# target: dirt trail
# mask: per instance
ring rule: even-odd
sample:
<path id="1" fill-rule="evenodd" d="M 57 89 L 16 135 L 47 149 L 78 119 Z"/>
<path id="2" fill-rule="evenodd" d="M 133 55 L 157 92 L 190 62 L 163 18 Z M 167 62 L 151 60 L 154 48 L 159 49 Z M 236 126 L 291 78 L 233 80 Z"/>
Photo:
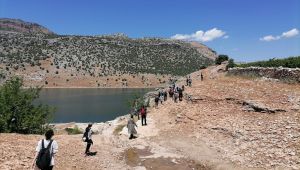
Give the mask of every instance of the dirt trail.
<path id="1" fill-rule="evenodd" d="M 148 111 L 148 126 L 142 126 L 138 120 L 138 139 L 128 140 L 127 127 L 123 128 L 127 120 L 123 118 L 110 122 L 95 125 L 99 134 L 93 136 L 94 144 L 91 149 L 98 152 L 95 156 L 87 157 L 83 155 L 85 147 L 80 135 L 69 135 L 63 134 L 54 136 L 59 145 L 59 151 L 56 160 L 56 169 L 135 169 L 139 170 L 148 169 L 176 169 L 222 170 L 229 169 L 300 169 L 300 84 L 286 84 L 278 82 L 266 81 L 259 79 L 247 79 L 235 77 L 227 77 L 223 72 L 224 66 L 216 66 L 201 71 L 204 75 L 204 82 L 200 77 L 200 71 L 191 74 L 193 81 L 192 87 L 187 87 L 184 92 L 185 98 L 182 102 L 174 103 L 170 98 L 157 108 L 151 107 Z M 0 134 L 0 169 L 30 169 L 36 143 L 43 136 L 35 135 Z M 261 108 L 273 109 L 275 113 L 267 112 Z M 255 110 L 252 105 L 259 108 Z"/>

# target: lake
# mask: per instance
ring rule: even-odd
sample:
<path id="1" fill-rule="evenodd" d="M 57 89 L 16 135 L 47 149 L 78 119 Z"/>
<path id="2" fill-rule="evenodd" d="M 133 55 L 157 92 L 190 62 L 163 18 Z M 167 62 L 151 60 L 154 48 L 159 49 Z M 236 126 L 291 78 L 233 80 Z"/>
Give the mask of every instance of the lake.
<path id="1" fill-rule="evenodd" d="M 129 113 L 130 109 L 128 102 L 136 94 L 142 95 L 154 89 L 130 89 L 126 88 L 122 89 L 120 88 L 116 89 L 112 88 L 100 89 L 93 88 L 89 89 L 88 88 L 64 89 L 43 89 L 40 94 L 40 98 L 35 103 L 49 104 L 48 105 L 56 107 L 56 112 L 54 113 L 52 123 L 83 122 L 81 123 L 92 122 L 102 122 L 115 119 L 116 117 L 124 115 Z"/>

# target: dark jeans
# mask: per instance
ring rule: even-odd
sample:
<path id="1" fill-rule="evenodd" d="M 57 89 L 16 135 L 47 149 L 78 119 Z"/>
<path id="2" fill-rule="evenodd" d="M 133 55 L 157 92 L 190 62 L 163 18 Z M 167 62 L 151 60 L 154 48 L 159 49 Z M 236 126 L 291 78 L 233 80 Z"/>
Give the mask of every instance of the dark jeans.
<path id="1" fill-rule="evenodd" d="M 146 115 L 142 115 L 142 121 L 141 119 L 142 125 L 147 125 L 146 119 Z M 144 122 L 145 122 L 145 123 L 144 124 Z"/>
<path id="2" fill-rule="evenodd" d="M 90 139 L 86 140 L 87 144 L 85 153 L 89 153 L 90 152 L 90 148 L 93 143 L 94 142 Z"/>

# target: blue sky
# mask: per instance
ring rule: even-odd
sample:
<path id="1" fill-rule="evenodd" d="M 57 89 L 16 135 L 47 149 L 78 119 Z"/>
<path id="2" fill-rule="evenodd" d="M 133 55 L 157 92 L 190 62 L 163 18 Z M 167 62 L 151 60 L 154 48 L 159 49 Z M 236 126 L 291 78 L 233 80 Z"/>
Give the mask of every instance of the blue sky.
<path id="1" fill-rule="evenodd" d="M 199 41 L 207 45 L 221 54 L 226 54 L 238 61 L 251 61 L 267 59 L 275 57 L 284 57 L 300 55 L 300 0 L 146 0 L 80 0 L 0 0 L 0 17 L 21 19 L 26 21 L 35 22 L 40 24 L 59 34 L 98 35 L 103 34 L 124 33 L 133 38 L 146 37 L 154 37 L 173 38 Z"/>

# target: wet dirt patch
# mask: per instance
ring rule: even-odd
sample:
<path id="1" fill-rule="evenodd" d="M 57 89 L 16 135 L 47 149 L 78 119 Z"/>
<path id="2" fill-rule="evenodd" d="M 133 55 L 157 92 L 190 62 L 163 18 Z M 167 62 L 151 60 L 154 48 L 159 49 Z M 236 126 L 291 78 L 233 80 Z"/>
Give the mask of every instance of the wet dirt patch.
<path id="1" fill-rule="evenodd" d="M 183 158 L 174 158 L 170 157 L 166 158 L 165 157 L 151 158 L 151 155 L 153 155 L 153 153 L 151 153 L 149 148 L 148 147 L 144 149 L 130 148 L 124 151 L 124 155 L 127 166 L 128 165 L 132 167 L 141 166 L 145 167 L 146 169 L 165 170 L 208 170 L 212 169 L 212 168 L 206 165 L 201 164 L 194 161 Z M 148 156 L 147 159 L 143 157 Z"/>

